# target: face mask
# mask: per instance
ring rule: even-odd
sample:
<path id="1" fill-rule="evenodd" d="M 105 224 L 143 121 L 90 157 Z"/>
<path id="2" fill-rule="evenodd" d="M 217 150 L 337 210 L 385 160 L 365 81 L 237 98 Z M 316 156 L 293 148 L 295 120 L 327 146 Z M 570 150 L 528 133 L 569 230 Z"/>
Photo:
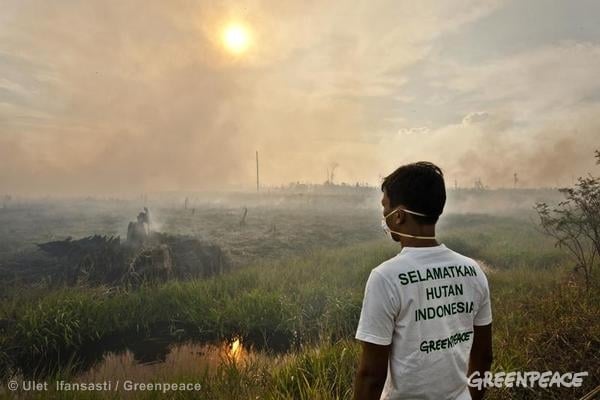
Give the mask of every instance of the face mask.
<path id="1" fill-rule="evenodd" d="M 381 222 L 381 226 L 383 230 L 387 237 L 393 240 L 392 233 L 404 237 L 408 237 L 418 239 L 435 239 L 435 236 L 417 236 L 390 230 L 386 222 L 388 217 L 394 213 L 399 210 L 403 210 L 403 211 L 414 215 L 423 216 L 428 216 L 425 214 L 416 212 L 406 209 L 397 208 L 382 218 Z"/>

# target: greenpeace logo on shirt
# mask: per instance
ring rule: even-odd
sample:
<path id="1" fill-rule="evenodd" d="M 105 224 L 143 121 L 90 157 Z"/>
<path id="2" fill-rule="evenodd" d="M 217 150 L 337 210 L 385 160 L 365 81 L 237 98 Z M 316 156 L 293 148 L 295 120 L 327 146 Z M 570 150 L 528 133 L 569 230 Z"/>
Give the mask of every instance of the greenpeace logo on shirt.
<path id="1" fill-rule="evenodd" d="M 467 332 L 457 333 L 452 335 L 446 338 L 435 340 L 426 340 L 421 342 L 420 346 L 420 350 L 423 352 L 428 353 L 433 351 L 437 351 L 453 347 L 457 344 L 464 342 L 468 342 L 471 338 L 472 331 L 465 331 Z"/>

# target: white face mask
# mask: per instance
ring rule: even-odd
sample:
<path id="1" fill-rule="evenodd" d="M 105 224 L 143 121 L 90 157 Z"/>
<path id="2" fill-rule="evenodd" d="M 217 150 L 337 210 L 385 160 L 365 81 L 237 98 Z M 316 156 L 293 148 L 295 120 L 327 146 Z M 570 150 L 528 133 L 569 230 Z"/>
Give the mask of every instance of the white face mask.
<path id="1" fill-rule="evenodd" d="M 427 216 L 426 214 L 415 212 L 407 209 L 397 208 L 385 216 L 381 219 L 381 226 L 385 233 L 387 237 L 393 240 L 392 233 L 404 237 L 408 237 L 418 239 L 435 239 L 435 236 L 417 236 L 390 230 L 389 226 L 387 224 L 387 218 L 394 213 L 399 210 L 403 210 L 403 211 L 414 215 L 423 216 Z"/>

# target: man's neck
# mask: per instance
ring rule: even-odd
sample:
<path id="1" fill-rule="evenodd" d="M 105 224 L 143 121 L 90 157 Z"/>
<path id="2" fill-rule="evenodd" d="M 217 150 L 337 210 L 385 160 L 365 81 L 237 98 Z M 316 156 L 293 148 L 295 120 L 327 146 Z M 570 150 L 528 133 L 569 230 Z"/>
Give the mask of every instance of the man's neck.
<path id="1" fill-rule="evenodd" d="M 435 239 L 420 239 L 408 237 L 400 237 L 400 241 L 403 247 L 429 247 L 438 246 L 439 242 Z M 435 225 L 422 225 L 413 231 L 416 233 L 410 233 L 417 236 L 435 237 Z"/>
<path id="2" fill-rule="evenodd" d="M 431 247 L 438 246 L 441 244 L 435 239 L 424 239 L 406 238 L 402 237 L 400 241 L 402 245 L 402 247 Z"/>

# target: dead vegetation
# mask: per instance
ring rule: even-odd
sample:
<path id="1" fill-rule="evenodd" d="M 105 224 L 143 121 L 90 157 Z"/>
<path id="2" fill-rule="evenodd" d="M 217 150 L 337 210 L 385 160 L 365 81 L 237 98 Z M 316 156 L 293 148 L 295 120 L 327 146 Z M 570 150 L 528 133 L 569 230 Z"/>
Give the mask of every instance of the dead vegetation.
<path id="1" fill-rule="evenodd" d="M 54 275 L 54 279 L 69 286 L 81 284 L 94 286 L 101 285 L 122 285 L 128 287 L 136 287 L 145 282 L 162 282 L 172 279 L 187 279 L 201 277 L 207 277 L 225 272 L 231 265 L 220 247 L 189 236 L 158 233 L 151 233 L 146 241 L 138 245 L 134 245 L 127 241 L 121 242 L 119 237 L 103 236 L 97 235 L 77 240 L 68 239 L 39 244 L 39 248 L 50 257 L 49 265 L 61 265 L 61 273 Z"/>
<path id="2" fill-rule="evenodd" d="M 36 244 L 38 251 L 24 253 L 12 260 L 12 268 L 15 273 L 15 280 L 24 283 L 41 283 L 51 286 L 74 286 L 79 285 L 96 286 L 103 285 L 135 288 L 144 283 L 164 282 L 171 279 L 180 279 L 203 278 L 222 273 L 231 268 L 229 259 L 219 246 L 198 239 L 187 235 L 174 235 L 151 231 L 150 226 L 149 212 L 146 208 L 138 217 L 136 222 L 131 222 L 128 227 L 128 238 L 123 242 L 119 236 L 103 235 L 95 235 L 77 239 L 69 238 Z"/>

